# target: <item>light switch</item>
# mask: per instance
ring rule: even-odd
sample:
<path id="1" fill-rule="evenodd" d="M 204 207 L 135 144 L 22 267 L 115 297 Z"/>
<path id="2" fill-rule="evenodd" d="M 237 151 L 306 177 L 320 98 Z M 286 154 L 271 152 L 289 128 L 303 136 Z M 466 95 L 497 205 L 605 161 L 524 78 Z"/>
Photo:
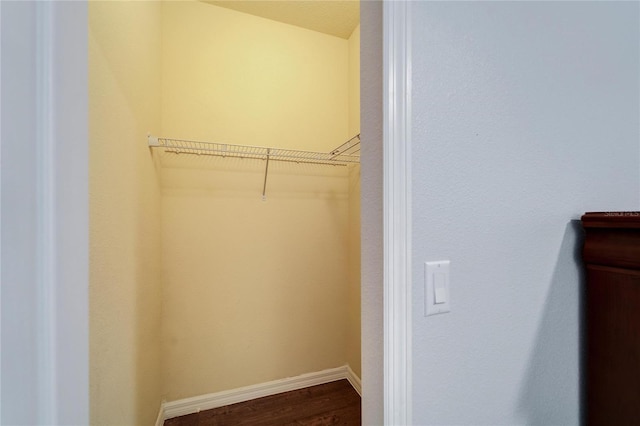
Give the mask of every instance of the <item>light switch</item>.
<path id="1" fill-rule="evenodd" d="M 439 304 L 446 303 L 447 299 L 446 294 L 446 274 L 442 272 L 434 272 L 434 303 Z"/>
<path id="2" fill-rule="evenodd" d="M 433 315 L 441 313 L 450 312 L 449 272 L 450 261 L 435 261 L 433 262 L 425 262 L 425 316 Z"/>

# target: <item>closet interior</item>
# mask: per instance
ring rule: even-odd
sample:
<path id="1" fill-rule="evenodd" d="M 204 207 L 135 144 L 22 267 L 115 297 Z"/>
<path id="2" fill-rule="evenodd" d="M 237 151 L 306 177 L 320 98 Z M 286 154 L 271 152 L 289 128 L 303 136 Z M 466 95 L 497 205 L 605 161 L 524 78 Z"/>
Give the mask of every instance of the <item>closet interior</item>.
<path id="1" fill-rule="evenodd" d="M 268 3 L 276 9 L 297 2 L 235 2 L 170 1 L 164 2 L 96 2 L 89 5 L 90 50 L 91 216 L 91 424 L 146 423 L 156 415 L 160 401 L 171 402 L 345 366 L 360 377 L 360 143 L 359 94 L 359 31 L 357 2 L 310 2 L 356 9 L 356 22 L 337 36 L 257 14 Z M 234 3 L 254 3 L 258 10 L 234 10 Z"/>

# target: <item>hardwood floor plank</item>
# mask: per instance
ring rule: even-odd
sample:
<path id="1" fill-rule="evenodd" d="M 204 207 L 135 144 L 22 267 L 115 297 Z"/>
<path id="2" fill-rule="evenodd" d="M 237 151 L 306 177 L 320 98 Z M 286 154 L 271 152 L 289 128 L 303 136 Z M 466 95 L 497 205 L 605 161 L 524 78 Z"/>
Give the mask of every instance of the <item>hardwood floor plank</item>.
<path id="1" fill-rule="evenodd" d="M 166 420 L 164 426 L 198 426 L 259 425 L 323 426 L 328 425 L 361 425 L 361 404 L 360 397 L 346 379 L 333 382 L 256 399 Z"/>
<path id="2" fill-rule="evenodd" d="M 361 421 L 360 413 L 355 410 L 351 407 L 343 407 L 332 411 L 331 413 L 324 413 L 296 420 L 289 423 L 283 423 L 283 425 L 290 426 L 314 426 L 337 425 L 360 425 Z"/>

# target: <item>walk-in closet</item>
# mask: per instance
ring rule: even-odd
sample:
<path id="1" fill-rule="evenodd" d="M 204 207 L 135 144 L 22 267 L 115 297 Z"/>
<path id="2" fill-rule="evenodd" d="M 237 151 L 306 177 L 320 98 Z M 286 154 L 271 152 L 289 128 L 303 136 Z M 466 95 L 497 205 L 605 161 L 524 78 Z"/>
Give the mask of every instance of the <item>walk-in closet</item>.
<path id="1" fill-rule="evenodd" d="M 100 1 L 89 3 L 90 173 L 90 412 L 91 424 L 162 424 L 162 419 L 184 413 L 225 393 L 232 394 L 296 378 L 343 375 L 358 389 L 360 372 L 360 144 L 360 88 L 359 4 L 352 1 L 174 1 L 122 2 Z"/>

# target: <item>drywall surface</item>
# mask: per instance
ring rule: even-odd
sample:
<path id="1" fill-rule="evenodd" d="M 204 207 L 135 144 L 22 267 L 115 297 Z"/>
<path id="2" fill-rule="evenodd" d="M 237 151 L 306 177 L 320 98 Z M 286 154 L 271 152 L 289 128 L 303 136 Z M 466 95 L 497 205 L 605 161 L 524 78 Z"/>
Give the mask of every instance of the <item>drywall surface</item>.
<path id="1" fill-rule="evenodd" d="M 349 298 L 349 183 L 348 168 L 270 162 L 266 190 L 266 202 L 262 200 L 265 166 L 264 161 L 168 155 L 162 156 L 163 362 L 163 396 L 169 400 L 220 391 L 344 365 L 347 361 L 348 316 Z M 328 151 L 348 139 L 349 105 L 348 41 L 200 2 L 179 2 L 163 4 L 163 46 L 162 133 L 173 137 L 255 145 Z"/>
<path id="2" fill-rule="evenodd" d="M 360 25 L 358 25 L 348 40 L 348 79 L 349 100 L 348 105 L 348 132 L 350 138 L 360 132 L 360 44 Z"/>
<path id="3" fill-rule="evenodd" d="M 160 251 L 160 194 L 151 156 L 146 145 L 146 133 L 160 131 L 160 2 L 89 2 L 89 32 L 90 230 L 90 417 L 92 425 L 153 425 L 161 402 L 160 365 L 160 306 L 161 299 L 159 269 Z"/>
<path id="4" fill-rule="evenodd" d="M 38 132 L 31 119 L 38 113 L 37 78 L 37 7 L 35 3 L 2 3 L 1 35 L 2 40 L 1 59 L 2 90 L 1 107 L 1 148 L 2 166 L 0 170 L 1 190 L 1 289 L 1 380 L 2 398 L 0 402 L 2 408 L 0 423 L 5 424 L 25 425 L 38 423 L 40 405 L 32 403 L 32 399 L 40 394 L 39 389 L 40 383 L 38 371 L 39 359 L 38 353 L 39 341 L 38 317 L 33 313 L 38 311 L 39 291 L 38 267 L 33 266 L 39 254 L 38 239 L 39 216 L 38 211 Z"/>
<path id="5" fill-rule="evenodd" d="M 347 40 L 359 22 L 359 1 L 250 1 L 204 0 L 208 3 L 246 13 L 312 30 L 342 38 Z"/>
<path id="6" fill-rule="evenodd" d="M 326 152 L 347 140 L 348 128 L 348 41 L 343 39 L 200 2 L 167 2 L 163 4 L 163 100 L 162 117 L 165 136 L 236 144 L 299 148 Z"/>
<path id="7" fill-rule="evenodd" d="M 348 293 L 347 282 L 348 194 L 346 168 L 310 166 L 301 171 L 298 166 L 273 162 L 270 166 L 267 201 L 263 201 L 260 192 L 264 170 L 263 161 L 217 159 L 207 158 L 210 167 L 195 168 L 191 159 L 188 167 L 172 166 L 163 168 L 163 233 L 163 273 L 164 287 L 163 328 L 164 382 L 165 398 L 171 400 L 254 384 L 344 365 L 346 354 Z"/>
<path id="8" fill-rule="evenodd" d="M 361 377 L 361 200 L 361 186 L 360 165 L 349 166 L 348 185 L 348 289 L 348 334 L 346 352 L 347 362 L 358 377 Z"/>
<path id="9" fill-rule="evenodd" d="M 413 4 L 413 172 L 414 316 L 413 320 L 414 422 L 421 425 L 580 424 L 580 316 L 582 275 L 580 261 L 581 232 L 578 220 L 584 211 L 637 210 L 640 206 L 639 3 L 605 2 L 417 2 Z M 451 313 L 424 317 L 424 261 L 450 259 Z"/>
<path id="10" fill-rule="evenodd" d="M 348 274 L 349 292 L 347 354 L 347 362 L 358 376 L 361 377 L 361 221 L 360 217 L 361 213 L 360 204 L 361 193 L 360 178 L 360 165 L 350 167 L 349 173 L 348 238 Z M 360 26 L 358 25 L 349 39 L 349 138 L 360 133 Z"/>
<path id="11" fill-rule="evenodd" d="M 383 134 L 383 74 L 382 2 L 361 2 L 361 106 L 362 139 L 361 152 L 361 201 L 362 251 L 361 255 L 362 269 L 361 297 L 362 309 L 362 425 L 383 425 L 383 270 L 383 184 L 382 180 L 383 160 L 382 148 Z"/>

